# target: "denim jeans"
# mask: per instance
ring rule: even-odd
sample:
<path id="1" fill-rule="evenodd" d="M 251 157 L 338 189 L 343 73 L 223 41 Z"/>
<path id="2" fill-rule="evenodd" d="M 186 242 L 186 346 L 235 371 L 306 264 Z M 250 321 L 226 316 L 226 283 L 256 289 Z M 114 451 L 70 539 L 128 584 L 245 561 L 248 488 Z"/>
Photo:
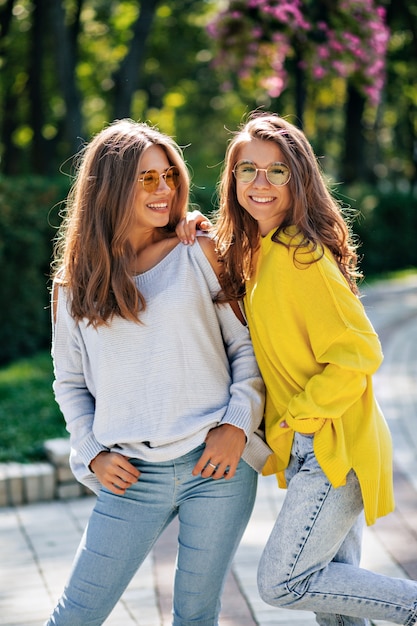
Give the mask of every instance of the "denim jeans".
<path id="1" fill-rule="evenodd" d="M 76 556 L 72 572 L 63 594 L 46 626 L 95 626 L 103 623 L 112 610 L 159 536 L 177 514 L 179 518 L 178 552 L 174 586 L 173 625 L 178 626 L 217 626 L 220 609 L 220 599 L 227 573 L 252 511 L 256 493 L 257 473 L 241 459 L 235 475 L 231 480 L 193 477 L 192 470 L 203 450 L 202 446 L 182 457 L 169 462 L 155 463 L 131 461 L 141 472 L 139 480 L 121 497 L 103 488 L 99 495 Z"/>
<path id="2" fill-rule="evenodd" d="M 355 473 L 351 471 L 347 477 L 346 485 L 335 489 L 331 485 L 318 464 L 313 449 L 313 437 L 296 433 L 286 474 L 288 489 L 283 505 L 260 561 L 258 572 L 258 587 L 262 599 L 273 606 L 314 612 L 318 623 L 322 626 L 365 626 L 372 619 L 385 620 L 409 626 L 417 621 L 417 582 L 383 576 L 359 567 L 361 528 L 363 517 L 363 503 L 359 484 Z"/>

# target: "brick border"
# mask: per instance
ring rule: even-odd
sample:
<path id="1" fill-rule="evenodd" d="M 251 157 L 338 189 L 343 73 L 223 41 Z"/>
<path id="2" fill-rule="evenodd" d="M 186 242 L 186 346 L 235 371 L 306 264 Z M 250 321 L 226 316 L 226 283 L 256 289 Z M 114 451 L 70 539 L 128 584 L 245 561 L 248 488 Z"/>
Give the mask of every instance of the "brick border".
<path id="1" fill-rule="evenodd" d="M 44 447 L 47 458 L 47 462 L 28 464 L 12 462 L 0 463 L 0 507 L 13 506 L 57 499 L 68 499 L 91 494 L 91 491 L 76 481 L 69 467 L 69 458 L 70 448 L 69 439 L 59 438 L 46 441 Z"/>

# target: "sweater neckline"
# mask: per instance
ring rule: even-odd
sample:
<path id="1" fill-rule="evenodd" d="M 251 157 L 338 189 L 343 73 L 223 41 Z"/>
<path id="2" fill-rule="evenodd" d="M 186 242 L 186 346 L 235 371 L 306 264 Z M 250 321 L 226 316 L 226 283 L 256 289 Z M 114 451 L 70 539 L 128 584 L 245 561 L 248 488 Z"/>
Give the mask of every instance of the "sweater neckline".
<path id="1" fill-rule="evenodd" d="M 151 268 L 143 272 L 133 275 L 134 280 L 139 283 L 148 282 L 154 279 L 155 275 L 160 274 L 160 272 L 164 270 L 167 265 L 171 264 L 173 260 L 175 261 L 176 257 L 180 255 L 182 246 L 181 242 L 177 242 L 179 243 L 165 256 Z"/>

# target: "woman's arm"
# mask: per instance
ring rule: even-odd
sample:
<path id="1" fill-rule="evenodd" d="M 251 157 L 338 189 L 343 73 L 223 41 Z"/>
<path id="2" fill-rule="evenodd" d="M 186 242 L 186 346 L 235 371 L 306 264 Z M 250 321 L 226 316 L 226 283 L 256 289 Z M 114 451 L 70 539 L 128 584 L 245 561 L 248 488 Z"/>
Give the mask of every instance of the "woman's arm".
<path id="1" fill-rule="evenodd" d="M 232 478 L 247 442 L 262 421 L 264 406 L 264 386 L 256 362 L 248 330 L 238 303 L 234 303 L 235 310 L 228 303 L 215 305 L 231 372 L 230 400 L 227 411 L 218 427 L 211 430 L 208 434 L 206 440 L 206 447 L 199 461 L 195 467 L 193 473 L 216 478 Z M 218 278 L 222 267 L 218 260 L 213 241 L 208 237 L 199 237 L 199 243 Z M 215 471 L 213 467 L 206 464 L 210 463 L 218 467 Z"/>
<path id="2" fill-rule="evenodd" d="M 102 485 L 118 494 L 124 493 L 127 487 L 137 480 L 139 473 L 121 454 L 111 452 L 96 440 L 93 431 L 95 408 L 95 399 L 88 387 L 84 370 L 84 366 L 87 356 L 78 325 L 69 314 L 68 305 L 63 288 L 59 289 L 54 283 L 52 298 L 52 316 L 53 332 L 52 353 L 55 379 L 53 385 L 56 400 L 63 414 L 70 437 L 71 447 L 70 465 L 75 477 L 82 483 L 95 491 Z"/>

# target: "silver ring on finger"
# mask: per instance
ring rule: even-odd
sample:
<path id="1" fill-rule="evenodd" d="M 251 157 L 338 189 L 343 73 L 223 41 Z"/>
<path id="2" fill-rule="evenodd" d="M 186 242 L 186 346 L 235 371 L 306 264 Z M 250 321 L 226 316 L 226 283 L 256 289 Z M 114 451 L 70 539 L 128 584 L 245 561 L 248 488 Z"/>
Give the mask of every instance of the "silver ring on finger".
<path id="1" fill-rule="evenodd" d="M 217 470 L 217 466 L 210 462 L 208 462 L 209 467 L 210 466 L 215 470 Z"/>

